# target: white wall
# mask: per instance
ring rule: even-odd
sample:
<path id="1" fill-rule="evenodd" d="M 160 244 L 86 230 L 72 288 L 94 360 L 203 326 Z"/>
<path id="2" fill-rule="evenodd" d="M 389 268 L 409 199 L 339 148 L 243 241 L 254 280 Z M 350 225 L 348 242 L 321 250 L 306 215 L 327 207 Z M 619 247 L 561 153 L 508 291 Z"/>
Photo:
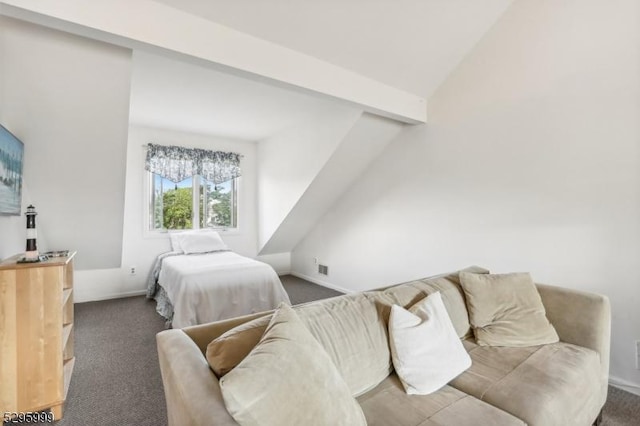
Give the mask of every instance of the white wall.
<path id="1" fill-rule="evenodd" d="M 242 175 L 239 181 L 238 218 L 238 229 L 221 233 L 222 238 L 231 249 L 240 254 L 250 257 L 257 256 L 256 159 L 256 144 L 252 142 L 224 139 L 213 136 L 195 134 L 134 125 L 130 126 L 126 167 L 126 184 L 122 254 L 122 268 L 93 271 L 77 274 L 77 279 L 80 283 L 76 300 L 82 301 L 141 294 L 145 288 L 148 274 L 157 255 L 170 250 L 169 234 L 146 231 L 145 215 L 149 213 L 145 207 L 147 203 L 147 182 L 144 169 L 144 159 L 147 151 L 142 147 L 148 143 L 167 145 L 174 145 L 235 152 L 244 155 L 241 161 Z M 135 276 L 128 275 L 131 266 L 136 266 L 137 272 Z M 288 257 L 285 268 L 289 270 Z"/>
<path id="2" fill-rule="evenodd" d="M 38 248 L 42 251 L 57 249 L 78 249 L 76 268 L 83 269 L 119 266 L 121 257 L 125 159 L 128 119 L 131 51 L 0 16 L 2 55 L 1 87 L 2 123 L 24 142 L 25 148 L 23 175 L 25 201 L 33 202 L 38 212 Z M 24 251 L 24 218 L 1 216 L 0 221 L 0 258 Z"/>
<path id="3" fill-rule="evenodd" d="M 405 125 L 389 119 L 367 113 L 362 113 L 320 169 L 315 175 L 291 208 L 286 212 L 286 216 L 265 246 L 261 247 L 261 253 L 289 253 L 342 195 L 360 176 L 367 167 L 400 132 Z M 310 162 L 304 153 L 299 160 L 293 158 L 288 161 L 305 164 Z M 266 195 L 262 194 L 267 202 Z"/>
<path id="4" fill-rule="evenodd" d="M 261 248 L 266 244 L 332 154 L 342 141 L 344 137 L 361 115 L 361 111 L 327 103 L 322 110 L 317 111 L 314 115 L 282 131 L 258 144 L 259 165 L 258 172 L 259 246 Z"/>
<path id="5" fill-rule="evenodd" d="M 485 266 L 496 272 L 531 271 L 537 281 L 602 293 L 610 296 L 613 312 L 611 373 L 614 381 L 625 381 L 638 393 L 640 371 L 635 369 L 635 341 L 640 339 L 640 279 L 635 270 L 640 254 L 640 24 L 637 0 L 581 1 L 517 0 L 429 101 L 430 124 L 406 129 L 292 253 L 292 271 L 316 276 L 313 256 L 329 266 L 328 284 L 352 290 L 361 290 L 409 280 L 474 264 Z"/>

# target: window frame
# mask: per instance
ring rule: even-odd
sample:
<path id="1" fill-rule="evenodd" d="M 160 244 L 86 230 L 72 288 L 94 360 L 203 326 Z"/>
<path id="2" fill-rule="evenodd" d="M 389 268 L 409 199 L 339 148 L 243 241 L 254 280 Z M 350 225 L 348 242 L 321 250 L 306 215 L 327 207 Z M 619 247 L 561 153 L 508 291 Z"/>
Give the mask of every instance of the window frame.
<path id="1" fill-rule="evenodd" d="M 238 195 L 239 181 L 241 177 L 231 179 L 231 209 L 236 212 L 232 217 L 232 222 L 233 226 L 225 227 L 205 227 L 204 229 L 209 229 L 220 230 L 218 229 L 234 230 L 238 229 L 239 216 L 238 203 Z M 203 178 L 198 175 L 193 178 L 197 180 L 197 184 L 198 188 L 196 189 L 194 184 L 194 194 L 193 212 L 197 207 L 197 213 L 193 215 L 195 221 L 197 217 L 198 229 L 202 229 L 204 228 L 200 228 L 200 222 L 199 199 L 200 195 L 199 191 L 200 191 L 207 186 L 202 184 Z M 205 218 L 208 207 L 205 202 L 203 204 L 203 213 L 205 213 Z"/>
<path id="2" fill-rule="evenodd" d="M 202 229 L 210 229 L 226 235 L 235 235 L 241 233 L 240 209 L 241 205 L 239 195 L 242 176 L 232 179 L 234 192 L 232 197 L 235 208 L 235 227 L 210 227 L 200 228 L 200 222 L 199 199 L 202 178 L 198 175 L 192 176 L 192 228 L 186 229 L 152 229 L 151 226 L 154 222 L 153 212 L 154 208 L 153 173 L 143 169 L 144 181 L 144 197 L 143 202 L 144 206 L 143 217 L 143 228 L 145 237 L 166 237 L 171 233 Z"/>

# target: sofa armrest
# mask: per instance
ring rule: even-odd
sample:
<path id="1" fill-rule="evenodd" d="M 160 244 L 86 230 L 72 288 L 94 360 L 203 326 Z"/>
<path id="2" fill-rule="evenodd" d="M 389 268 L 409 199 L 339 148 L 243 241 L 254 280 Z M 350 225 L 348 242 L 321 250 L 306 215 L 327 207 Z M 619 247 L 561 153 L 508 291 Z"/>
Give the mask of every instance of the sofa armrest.
<path id="1" fill-rule="evenodd" d="M 196 344 L 190 337 L 181 330 L 160 331 L 156 336 L 159 360 L 167 407 L 168 425 L 173 426 L 187 425 L 197 426 L 214 425 L 218 426 L 237 425 L 226 409 L 222 396 L 217 378 L 210 368 L 205 358 Z"/>
<path id="2" fill-rule="evenodd" d="M 561 341 L 591 349 L 599 353 L 601 364 L 601 371 L 604 389 L 603 391 L 606 398 L 609 369 L 611 331 L 611 315 L 609 299 L 603 295 L 570 289 L 540 284 L 536 284 L 546 311 L 547 317 L 556 329 Z"/>

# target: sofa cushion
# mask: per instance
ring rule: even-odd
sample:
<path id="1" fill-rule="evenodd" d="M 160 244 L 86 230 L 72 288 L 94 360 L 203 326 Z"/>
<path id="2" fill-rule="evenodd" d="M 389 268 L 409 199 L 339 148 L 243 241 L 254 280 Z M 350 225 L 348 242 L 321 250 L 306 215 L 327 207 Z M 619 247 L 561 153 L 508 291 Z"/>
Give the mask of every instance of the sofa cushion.
<path id="1" fill-rule="evenodd" d="M 253 349 L 264 333 L 271 319 L 272 315 L 267 315 L 247 322 L 231 329 L 209 343 L 207 347 L 206 354 L 207 361 L 214 372 L 218 377 L 222 377 L 230 371 L 242 361 L 249 353 Z"/>
<path id="2" fill-rule="evenodd" d="M 445 386 L 436 392 L 428 395 L 407 395 L 404 390 L 397 376 L 392 374 L 375 388 L 357 398 L 366 417 L 368 426 L 443 426 L 447 425 L 466 426 L 489 425 L 501 426 L 514 425 L 523 426 L 524 422 L 513 416 L 489 404 L 485 403 L 450 386 Z"/>
<path id="3" fill-rule="evenodd" d="M 294 308 L 300 319 L 329 355 L 354 395 L 359 395 L 374 387 L 388 376 L 392 369 L 390 350 L 388 344 L 386 323 L 381 317 L 374 302 L 361 293 L 357 293 L 324 300 L 319 302 L 302 305 Z"/>
<path id="4" fill-rule="evenodd" d="M 469 319 L 464 293 L 460 284 L 459 271 L 442 277 L 428 278 L 421 280 L 418 287 L 423 289 L 427 294 L 431 294 L 437 291 L 441 293 L 443 301 L 458 336 L 463 339 L 472 336 L 472 331 Z M 477 274 L 488 274 L 489 270 L 474 266 L 462 270 L 461 272 L 467 272 Z"/>
<path id="5" fill-rule="evenodd" d="M 456 333 L 442 300 L 440 292 L 436 292 L 415 304 L 408 310 L 393 304 L 389 321 L 389 338 L 394 368 L 408 394 L 430 394 L 441 388 L 471 365 L 471 360 Z"/>
<path id="6" fill-rule="evenodd" d="M 459 272 L 466 272 L 480 274 L 488 274 L 489 270 L 476 266 L 471 266 L 460 271 L 400 284 L 380 291 L 366 293 L 371 298 L 377 301 L 381 315 L 388 321 L 391 307 L 394 303 L 407 309 L 428 295 L 439 291 L 450 318 L 459 337 L 466 338 L 472 335 L 464 294 L 459 282 Z"/>
<path id="7" fill-rule="evenodd" d="M 547 345 L 527 347 L 492 347 L 480 346 L 469 340 L 463 342 L 472 359 L 472 367 L 452 381 L 449 385 L 512 414 L 533 426 L 587 425 L 592 423 L 601 408 L 599 393 L 593 390 L 599 388 L 599 355 L 593 350 L 561 342 Z"/>
<path id="8" fill-rule="evenodd" d="M 362 293 L 358 293 L 310 303 L 292 308 L 329 355 L 354 394 L 358 395 L 374 387 L 392 371 L 391 358 L 388 344 L 386 324 L 376 306 L 375 302 Z M 236 367 L 257 343 L 264 332 L 270 316 L 259 318 L 231 329 L 210 343 L 207 349 L 207 359 L 211 367 L 219 377 Z"/>
<path id="9" fill-rule="evenodd" d="M 240 425 L 272 425 L 277 426 L 285 424 L 299 425 L 306 424 L 329 425 L 335 424 L 356 425 L 367 425 L 362 410 L 327 354 L 310 333 L 291 307 L 283 303 L 274 314 L 261 340 L 244 360 L 220 380 L 220 387 L 227 410 Z"/>
<path id="10" fill-rule="evenodd" d="M 378 315 L 382 318 L 387 328 L 392 306 L 396 305 L 408 308 L 426 297 L 427 293 L 413 284 L 421 284 L 417 281 L 402 284 L 379 291 L 370 291 L 364 293 L 366 297 L 374 303 L 378 311 Z"/>
<path id="11" fill-rule="evenodd" d="M 558 342 L 559 338 L 555 330 L 546 317 L 544 306 L 533 281 L 528 273 L 519 273 L 486 275 L 461 272 L 460 277 L 461 284 L 465 294 L 470 320 L 477 343 L 484 346 L 531 346 Z"/>
<path id="12" fill-rule="evenodd" d="M 419 288 L 420 282 L 418 281 L 412 281 L 388 288 L 387 288 L 380 292 L 374 292 L 377 293 L 384 294 L 390 302 L 390 306 L 394 304 L 407 308 L 411 306 L 426 297 L 427 293 L 425 293 L 424 289 Z"/>

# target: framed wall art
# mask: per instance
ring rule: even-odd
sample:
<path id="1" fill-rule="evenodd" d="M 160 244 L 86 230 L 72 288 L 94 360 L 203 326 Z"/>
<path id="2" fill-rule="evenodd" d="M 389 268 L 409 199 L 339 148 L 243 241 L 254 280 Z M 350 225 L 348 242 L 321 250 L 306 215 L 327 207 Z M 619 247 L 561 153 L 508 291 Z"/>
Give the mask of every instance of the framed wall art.
<path id="1" fill-rule="evenodd" d="M 24 144 L 11 133 L 4 126 L 0 125 L 0 215 L 20 215 L 21 211 L 22 180 L 23 168 Z"/>

